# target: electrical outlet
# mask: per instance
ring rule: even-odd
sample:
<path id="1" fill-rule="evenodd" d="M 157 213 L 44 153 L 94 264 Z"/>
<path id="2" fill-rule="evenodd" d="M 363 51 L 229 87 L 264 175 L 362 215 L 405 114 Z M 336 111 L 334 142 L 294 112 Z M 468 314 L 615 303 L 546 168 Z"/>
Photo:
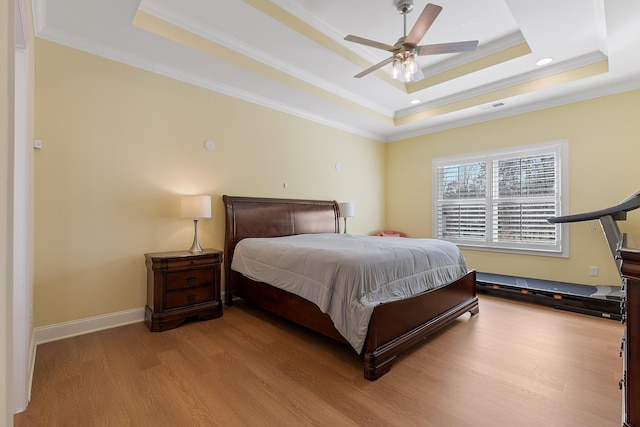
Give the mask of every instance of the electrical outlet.
<path id="1" fill-rule="evenodd" d="M 598 275 L 598 267 L 596 266 L 590 266 L 589 269 L 589 275 L 595 277 L 599 276 Z"/>

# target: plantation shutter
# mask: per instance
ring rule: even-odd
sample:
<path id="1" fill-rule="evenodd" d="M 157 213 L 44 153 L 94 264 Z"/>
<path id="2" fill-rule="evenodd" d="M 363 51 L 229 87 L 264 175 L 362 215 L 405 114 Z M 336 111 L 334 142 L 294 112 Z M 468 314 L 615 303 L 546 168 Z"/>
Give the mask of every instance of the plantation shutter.
<path id="1" fill-rule="evenodd" d="M 450 240 L 462 240 L 485 241 L 487 233 L 486 226 L 486 165 L 484 161 L 474 163 L 446 166 L 438 168 L 438 181 L 439 185 L 438 198 L 438 225 L 437 234 L 438 238 Z"/>
<path id="2" fill-rule="evenodd" d="M 563 199 L 561 195 L 567 193 L 562 188 L 567 182 L 561 178 L 560 172 L 566 169 L 566 140 L 558 142 L 443 159 L 433 159 L 434 196 L 433 223 L 435 237 L 464 246 L 511 251 L 530 251 L 552 255 L 566 255 L 567 242 L 562 239 L 562 227 L 548 222 L 547 218 L 562 215 Z"/>
<path id="3" fill-rule="evenodd" d="M 547 244 L 556 245 L 555 225 L 549 223 L 546 218 L 556 216 L 556 153 L 547 154 L 524 157 L 514 157 L 493 161 L 492 238 L 494 242 Z"/>

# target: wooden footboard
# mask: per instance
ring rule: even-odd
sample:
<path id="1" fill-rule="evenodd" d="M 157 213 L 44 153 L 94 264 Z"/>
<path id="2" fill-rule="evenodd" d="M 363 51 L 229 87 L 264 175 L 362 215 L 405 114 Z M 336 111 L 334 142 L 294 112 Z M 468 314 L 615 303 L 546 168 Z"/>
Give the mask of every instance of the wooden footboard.
<path id="1" fill-rule="evenodd" d="M 479 313 L 479 306 L 476 291 L 476 271 L 470 271 L 467 275 L 448 285 L 431 290 L 410 298 L 377 306 L 370 321 L 367 339 L 363 353 L 365 378 L 375 380 L 390 370 L 392 363 L 401 352 L 431 335 L 450 323 L 462 314 L 469 312 L 473 315 Z"/>

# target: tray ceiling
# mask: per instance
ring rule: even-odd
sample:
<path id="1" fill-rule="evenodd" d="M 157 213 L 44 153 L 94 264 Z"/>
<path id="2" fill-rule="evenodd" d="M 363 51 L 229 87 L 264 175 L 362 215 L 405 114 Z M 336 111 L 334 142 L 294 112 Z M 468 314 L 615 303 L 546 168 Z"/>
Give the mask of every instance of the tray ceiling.
<path id="1" fill-rule="evenodd" d="M 425 79 L 406 85 L 390 78 L 389 65 L 358 80 L 352 76 L 389 56 L 385 51 L 343 41 L 349 33 L 391 45 L 403 34 L 403 21 L 390 0 L 231 0 L 111 0 L 34 0 L 36 36 L 354 133 L 385 142 L 596 97 L 640 87 L 640 30 L 640 3 L 636 0 L 537 0 L 440 0 L 434 2 L 444 8 L 421 42 L 422 45 L 479 39 L 478 48 L 473 52 L 418 57 Z M 427 2 L 415 0 L 415 10 L 406 17 L 410 29 Z M 535 62 L 546 57 L 554 58 L 550 65 L 538 66 Z"/>

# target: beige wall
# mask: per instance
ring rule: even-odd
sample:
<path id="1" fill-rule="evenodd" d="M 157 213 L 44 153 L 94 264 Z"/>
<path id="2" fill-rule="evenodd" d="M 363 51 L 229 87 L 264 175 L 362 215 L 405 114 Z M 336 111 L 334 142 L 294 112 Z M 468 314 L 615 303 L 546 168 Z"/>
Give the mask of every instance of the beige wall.
<path id="1" fill-rule="evenodd" d="M 314 198 L 356 202 L 356 217 L 349 219 L 350 232 L 367 235 L 384 225 L 384 144 L 186 84 L 39 39 L 36 44 L 36 138 L 43 140 L 43 149 L 35 152 L 35 256 L 34 323 L 36 327 L 142 307 L 145 303 L 146 282 L 143 253 L 190 248 L 193 237 L 193 221 L 178 218 L 178 194 L 211 194 L 213 199 L 213 219 L 200 222 L 200 241 L 203 247 L 223 248 L 224 226 L 222 194 L 271 197 Z M 214 151 L 206 151 L 202 143 L 209 138 L 217 143 Z M 342 170 L 336 171 L 334 165 L 341 162 Z"/>
<path id="2" fill-rule="evenodd" d="M 640 188 L 640 181 L 636 176 L 640 154 L 640 121 L 637 114 L 640 103 L 640 90 L 616 95 L 423 136 L 389 144 L 387 148 L 387 227 L 402 230 L 415 237 L 432 237 L 432 196 L 431 163 L 434 158 L 565 139 L 569 141 L 569 213 L 579 213 L 612 206 Z M 570 224 L 570 255 L 569 259 L 465 250 L 469 265 L 479 271 L 588 284 L 619 284 L 620 279 L 597 221 Z M 640 234 L 640 210 L 629 213 L 627 221 L 618 223 L 621 229 L 632 237 Z M 589 266 L 599 266 L 599 277 L 589 277 L 588 272 Z"/>
<path id="3" fill-rule="evenodd" d="M 200 223 L 200 240 L 204 247 L 223 247 L 222 194 L 348 200 L 356 202 L 356 217 L 348 220 L 351 233 L 368 234 L 381 227 L 402 230 L 415 237 L 431 237 L 431 162 L 433 158 L 564 139 L 569 140 L 569 212 L 576 213 L 613 205 L 640 187 L 631 175 L 640 150 L 637 140 L 639 125 L 634 113 L 640 100 L 640 90 L 390 143 L 383 144 L 42 40 L 36 43 L 36 138 L 43 140 L 44 148 L 35 154 L 35 253 L 34 326 L 42 326 L 144 306 L 145 276 L 142 253 L 189 248 L 194 225 L 177 217 L 178 194 L 211 194 L 214 200 L 212 220 Z M 570 225 L 570 259 L 465 250 L 470 266 L 480 271 L 589 284 L 618 284 L 617 274 L 597 222 Z M 622 230 L 640 235 L 640 212 L 631 212 L 628 221 L 620 223 Z M 215 151 L 205 151 L 203 140 L 212 138 L 217 144 Z M 588 266 L 599 266 L 600 274 L 596 279 L 588 275 Z M 343 164 L 339 172 L 334 167 L 336 162 Z"/>

